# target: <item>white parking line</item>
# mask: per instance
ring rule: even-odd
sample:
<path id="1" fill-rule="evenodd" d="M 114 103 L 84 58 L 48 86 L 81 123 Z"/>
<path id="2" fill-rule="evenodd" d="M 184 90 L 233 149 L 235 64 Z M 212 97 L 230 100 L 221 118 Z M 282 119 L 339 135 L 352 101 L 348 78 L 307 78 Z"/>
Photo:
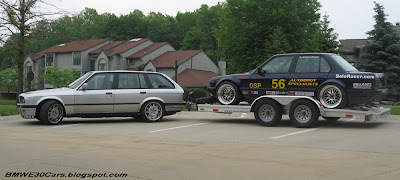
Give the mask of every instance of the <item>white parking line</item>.
<path id="1" fill-rule="evenodd" d="M 189 127 L 201 125 L 207 124 L 210 122 L 205 122 L 207 123 L 201 123 L 189 125 L 183 126 L 175 127 L 164 129 L 157 130 L 151 131 L 148 132 L 151 133 L 152 133 L 164 131 L 176 129 Z"/>
<path id="2" fill-rule="evenodd" d="M 67 125 L 60 126 L 56 126 L 52 128 L 60 128 L 72 126 L 79 125 L 79 123 L 75 124 Z"/>
<path id="3" fill-rule="evenodd" d="M 313 131 L 318 129 L 320 128 L 312 128 L 314 129 L 310 129 L 302 131 L 291 133 L 279 136 L 272 137 L 269 139 L 277 139 L 285 137 L 294 135 L 308 132 Z"/>

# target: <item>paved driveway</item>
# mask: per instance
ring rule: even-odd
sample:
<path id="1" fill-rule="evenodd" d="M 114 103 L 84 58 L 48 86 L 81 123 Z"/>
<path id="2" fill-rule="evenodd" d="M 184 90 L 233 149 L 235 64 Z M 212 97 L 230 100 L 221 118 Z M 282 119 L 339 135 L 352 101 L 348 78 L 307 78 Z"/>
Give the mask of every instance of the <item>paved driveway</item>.
<path id="1" fill-rule="evenodd" d="M 400 116 L 392 116 L 379 122 L 367 123 L 350 120 L 341 120 L 334 122 L 320 121 L 315 129 L 302 129 L 293 127 L 285 115 L 278 127 L 262 127 L 256 123 L 252 114 L 236 113 L 231 115 L 199 112 L 182 112 L 175 115 L 166 117 L 160 123 L 148 123 L 128 118 L 97 118 L 93 119 L 67 118 L 58 126 L 43 126 L 38 121 L 22 119 L 18 116 L 0 117 L 0 179 L 19 179 L 8 177 L 20 172 L 42 173 L 43 176 L 61 174 L 74 176 L 78 180 L 92 175 L 109 177 L 102 179 L 396 179 L 400 178 Z M 126 177 L 110 177 L 113 174 L 118 176 L 126 173 Z M 20 179 L 43 179 L 34 177 Z M 57 179 L 75 179 L 60 177 Z"/>

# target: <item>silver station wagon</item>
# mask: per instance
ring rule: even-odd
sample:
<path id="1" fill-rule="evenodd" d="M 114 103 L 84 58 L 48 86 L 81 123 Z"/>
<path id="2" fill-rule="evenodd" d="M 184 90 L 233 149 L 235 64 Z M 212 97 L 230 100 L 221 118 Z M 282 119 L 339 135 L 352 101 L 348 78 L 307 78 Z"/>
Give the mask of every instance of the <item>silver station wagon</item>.
<path id="1" fill-rule="evenodd" d="M 147 121 L 152 122 L 160 121 L 164 116 L 173 114 L 180 111 L 185 104 L 184 99 L 184 91 L 178 84 L 164 74 L 155 72 L 131 71 L 91 71 L 82 76 L 66 87 L 56 89 L 40 90 L 20 94 L 18 106 L 21 110 L 21 117 L 31 119 L 36 118 L 44 124 L 49 124 L 51 125 L 60 123 L 64 117 L 131 117 L 140 118 Z"/>

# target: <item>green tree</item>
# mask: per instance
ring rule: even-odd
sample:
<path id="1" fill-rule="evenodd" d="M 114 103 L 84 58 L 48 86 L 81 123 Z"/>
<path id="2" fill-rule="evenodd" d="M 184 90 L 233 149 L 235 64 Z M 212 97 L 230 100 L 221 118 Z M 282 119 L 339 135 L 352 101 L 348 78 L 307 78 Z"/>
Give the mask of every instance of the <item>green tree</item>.
<path id="1" fill-rule="evenodd" d="M 279 52 L 306 52 L 316 50 L 315 35 L 319 30 L 318 24 L 320 17 L 319 11 L 320 3 L 316 0 L 245 0 L 227 0 L 221 14 L 221 19 L 219 27 L 216 31 L 215 35 L 223 55 L 227 61 L 228 65 L 227 69 L 228 73 L 234 73 L 246 71 L 253 69 L 263 62 L 270 56 L 277 53 L 272 48 L 279 49 Z M 279 44 L 275 43 L 272 47 L 269 43 L 274 42 L 274 38 L 279 38 L 275 34 L 284 34 L 285 43 Z M 280 30 L 276 30 L 277 26 Z"/>
<path id="2" fill-rule="evenodd" d="M 400 100 L 400 76 L 399 78 L 400 70 L 400 39 L 395 30 L 393 25 L 386 20 L 386 15 L 384 11 L 384 7 L 378 3 L 375 2 L 375 7 L 374 9 L 377 14 L 374 16 L 376 24 L 374 25 L 374 29 L 368 32 L 369 38 L 370 42 L 365 45 L 361 50 L 361 55 L 359 59 L 359 64 L 360 68 L 367 71 L 376 72 L 381 72 L 385 74 L 387 81 L 386 85 L 389 90 L 388 94 L 388 98 L 395 100 Z"/>
<path id="3" fill-rule="evenodd" d="M 65 87 L 71 83 L 79 77 L 80 73 L 74 69 L 68 69 L 60 70 L 59 68 L 55 67 L 47 67 L 46 70 L 46 74 L 43 74 L 42 77 L 46 79 L 46 83 L 58 87 Z"/>
<path id="4" fill-rule="evenodd" d="M 39 0 L 0 0 L 0 8 L 2 13 L 0 13 L 0 31 L 4 34 L 1 34 L 0 39 L 4 44 L 10 36 L 14 38 L 11 44 L 14 48 L 16 52 L 16 61 L 18 76 L 17 91 L 17 95 L 23 92 L 23 65 L 25 58 L 26 47 L 27 41 L 27 37 L 32 31 L 34 24 L 47 15 L 53 15 L 56 13 L 39 12 L 35 10 L 39 4 L 44 5 L 49 5 L 49 3 L 44 3 Z"/>
<path id="5" fill-rule="evenodd" d="M 222 5 L 218 4 L 218 5 L 210 7 L 206 5 L 203 5 L 193 13 L 186 13 L 189 18 L 192 18 L 192 21 L 196 23 L 190 25 L 193 27 L 186 26 L 185 34 L 181 44 L 183 50 L 196 49 L 201 49 L 205 51 L 209 56 L 215 63 L 219 57 L 219 47 L 213 31 L 218 28 L 219 24 L 219 15 L 222 10 Z M 180 20 L 185 20 L 181 14 Z M 188 22 L 183 21 L 182 24 L 187 23 Z"/>
<path id="6" fill-rule="evenodd" d="M 334 53 L 338 53 L 339 52 L 340 44 L 338 40 L 338 34 L 334 32 L 334 29 L 329 26 L 330 22 L 329 20 L 329 16 L 325 13 L 324 17 L 323 15 L 323 19 L 320 23 L 320 31 L 318 39 L 318 43 L 319 47 L 318 48 L 320 52 Z"/>
<path id="7" fill-rule="evenodd" d="M 17 88 L 18 74 L 16 70 L 14 69 L 9 68 L 9 69 L 4 70 L 0 72 L 0 87 L 7 87 L 8 91 L 8 94 L 11 91 L 15 91 Z"/>
<path id="8" fill-rule="evenodd" d="M 146 15 L 147 31 L 147 37 L 152 39 L 153 41 L 158 42 L 169 42 L 174 48 L 179 49 L 180 45 L 179 36 L 178 23 L 174 17 L 166 15 L 164 15 L 160 13 L 151 12 L 147 17 Z"/>

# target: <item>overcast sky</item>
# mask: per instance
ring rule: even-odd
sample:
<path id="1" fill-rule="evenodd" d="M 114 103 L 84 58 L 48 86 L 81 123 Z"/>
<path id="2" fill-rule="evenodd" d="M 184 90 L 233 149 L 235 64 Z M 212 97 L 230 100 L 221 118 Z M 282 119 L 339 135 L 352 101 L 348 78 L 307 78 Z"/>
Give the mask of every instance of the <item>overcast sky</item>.
<path id="1" fill-rule="evenodd" d="M 384 6 L 388 21 L 394 24 L 400 21 L 400 0 L 318 0 L 322 3 L 321 13 L 322 15 L 326 12 L 331 22 L 331 25 L 339 35 L 339 39 L 363 39 L 367 38 L 366 32 L 371 30 L 375 22 L 373 18 L 375 14 L 374 9 L 374 1 L 378 2 Z M 210 6 L 215 6 L 218 2 L 222 2 L 225 0 L 58 0 L 53 4 L 62 9 L 74 13 L 78 13 L 86 7 L 93 8 L 100 14 L 107 12 L 117 14 L 115 15 L 127 14 L 135 9 L 138 9 L 147 14 L 152 11 L 175 16 L 178 11 L 182 12 L 193 11 L 200 8 L 201 4 L 206 4 Z"/>

